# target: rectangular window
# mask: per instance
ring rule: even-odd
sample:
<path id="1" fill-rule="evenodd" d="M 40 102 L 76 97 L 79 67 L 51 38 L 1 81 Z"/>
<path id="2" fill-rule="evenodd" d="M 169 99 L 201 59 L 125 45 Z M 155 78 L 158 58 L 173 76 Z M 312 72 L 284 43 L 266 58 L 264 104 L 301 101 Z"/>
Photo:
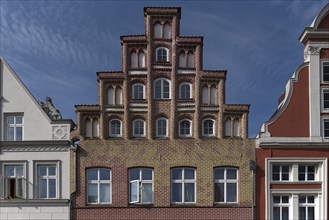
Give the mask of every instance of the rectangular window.
<path id="1" fill-rule="evenodd" d="M 87 203 L 90 204 L 107 204 L 111 203 L 111 171 L 110 169 L 102 168 L 93 168 L 87 170 Z"/>
<path id="2" fill-rule="evenodd" d="M 299 165 L 298 168 L 298 180 L 301 181 L 314 181 L 315 179 L 316 167 L 313 165 Z"/>
<path id="3" fill-rule="evenodd" d="M 323 82 L 329 82 L 329 62 L 323 62 L 323 67 L 322 71 L 323 75 Z"/>
<path id="4" fill-rule="evenodd" d="M 237 203 L 237 201 L 238 195 L 237 197 L 238 189 L 237 187 L 238 183 L 238 170 L 234 168 L 216 168 L 214 171 L 214 185 L 215 189 L 214 190 L 215 194 L 214 199 L 215 203 Z"/>
<path id="5" fill-rule="evenodd" d="M 329 110 L 329 90 L 323 90 L 323 108 L 327 110 L 328 108 Z"/>
<path id="6" fill-rule="evenodd" d="M 171 195 L 171 201 L 173 204 L 194 203 L 196 202 L 196 180 L 195 169 L 191 168 L 176 168 L 171 170 L 171 179 L 172 183 L 171 190 L 172 190 Z"/>
<path id="7" fill-rule="evenodd" d="M 272 180 L 275 181 L 289 181 L 290 171 L 290 166 L 288 165 L 273 165 L 272 168 Z"/>
<path id="8" fill-rule="evenodd" d="M 149 204 L 153 203 L 153 170 L 148 168 L 135 168 L 129 170 L 129 187 L 130 191 L 129 195 L 129 202 L 132 203 Z"/>
<path id="9" fill-rule="evenodd" d="M 314 220 L 315 218 L 315 207 L 314 196 L 299 196 L 299 219 L 304 220 Z"/>
<path id="10" fill-rule="evenodd" d="M 38 197 L 44 199 L 49 199 L 58 198 L 58 169 L 56 164 L 39 164 L 37 165 L 38 185 Z"/>
<path id="11" fill-rule="evenodd" d="M 323 122 L 323 132 L 324 138 L 329 138 L 329 119 L 325 119 Z"/>
<path id="12" fill-rule="evenodd" d="M 273 208 L 272 210 L 273 220 L 289 220 L 289 196 L 273 196 Z"/>
<path id="13" fill-rule="evenodd" d="M 21 115 L 10 115 L 6 116 L 6 140 L 9 141 L 22 141 L 23 139 L 23 116 Z"/>
<path id="14" fill-rule="evenodd" d="M 5 165 L 4 168 L 4 175 L 0 177 L 0 197 L 3 198 L 7 199 L 20 198 L 24 198 L 25 196 L 25 192 L 26 180 L 24 177 L 23 165 Z"/>

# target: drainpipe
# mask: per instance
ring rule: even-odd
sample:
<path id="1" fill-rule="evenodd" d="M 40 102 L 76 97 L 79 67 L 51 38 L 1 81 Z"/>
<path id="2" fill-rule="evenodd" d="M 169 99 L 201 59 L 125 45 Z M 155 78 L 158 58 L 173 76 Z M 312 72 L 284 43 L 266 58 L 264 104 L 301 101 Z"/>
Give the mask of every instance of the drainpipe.
<path id="1" fill-rule="evenodd" d="M 77 151 L 79 146 L 80 140 L 78 140 L 71 143 L 71 150 L 73 150 L 74 154 L 74 160 L 73 162 L 74 166 L 73 171 L 74 169 L 74 188 L 70 195 L 70 201 L 69 205 L 70 209 L 70 213 L 69 215 L 71 220 L 71 215 L 72 199 L 73 195 L 76 191 L 77 187 Z"/>
<path id="2" fill-rule="evenodd" d="M 255 202 L 255 183 L 254 176 L 257 166 L 256 162 L 254 160 L 250 160 L 249 163 L 249 169 L 251 170 L 252 174 L 252 220 L 255 220 L 255 204 L 254 206 Z"/>

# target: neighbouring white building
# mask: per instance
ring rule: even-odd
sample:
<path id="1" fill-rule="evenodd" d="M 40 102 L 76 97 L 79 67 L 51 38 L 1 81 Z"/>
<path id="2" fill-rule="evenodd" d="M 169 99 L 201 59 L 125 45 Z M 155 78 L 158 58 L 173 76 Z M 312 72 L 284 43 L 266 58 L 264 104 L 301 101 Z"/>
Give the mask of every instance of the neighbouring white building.
<path id="1" fill-rule="evenodd" d="M 71 145 L 69 141 L 69 134 L 74 125 L 73 120 L 63 120 L 58 110 L 54 108 L 50 98 L 47 98 L 46 102 L 37 102 L 23 83 L 3 58 L 0 58 L 0 219 L 70 219 L 70 155 Z"/>

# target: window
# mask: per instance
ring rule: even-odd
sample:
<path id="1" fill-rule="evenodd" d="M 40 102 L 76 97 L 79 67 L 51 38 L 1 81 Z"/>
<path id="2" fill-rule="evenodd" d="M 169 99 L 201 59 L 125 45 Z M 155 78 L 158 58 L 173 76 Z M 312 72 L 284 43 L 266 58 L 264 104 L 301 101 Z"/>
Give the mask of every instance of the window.
<path id="1" fill-rule="evenodd" d="M 156 61 L 159 62 L 168 62 L 168 50 L 167 48 L 159 47 L 161 48 L 157 48 L 156 51 Z"/>
<path id="2" fill-rule="evenodd" d="M 6 117 L 7 125 L 6 123 L 7 131 L 7 141 L 22 141 L 23 139 L 23 116 L 21 115 L 9 115 Z"/>
<path id="3" fill-rule="evenodd" d="M 138 67 L 138 56 L 136 52 L 134 50 L 131 54 L 131 67 L 134 68 Z"/>
<path id="4" fill-rule="evenodd" d="M 48 199 L 54 198 L 58 198 L 58 172 L 56 164 L 41 164 L 37 166 L 38 178 L 38 192 L 39 198 Z"/>
<path id="5" fill-rule="evenodd" d="M 289 181 L 290 171 L 290 166 L 288 165 L 273 165 L 272 168 L 272 180 L 275 181 Z"/>
<path id="6" fill-rule="evenodd" d="M 11 165 L 5 165 L 4 168 L 4 175 L 0 177 L 0 197 L 3 198 L 7 199 L 18 198 L 24 198 L 25 196 L 25 192 L 26 180 L 24 177 L 23 165 L 13 164 L 9 164 Z"/>
<path id="7" fill-rule="evenodd" d="M 217 91 L 216 87 L 212 86 L 210 89 L 210 104 L 213 105 L 217 105 Z"/>
<path id="8" fill-rule="evenodd" d="M 114 89 L 111 85 L 108 89 L 108 104 L 110 105 L 114 105 L 115 104 L 114 101 Z"/>
<path id="9" fill-rule="evenodd" d="M 272 212 L 273 216 L 273 220 L 289 220 L 289 196 L 273 196 L 273 210 Z"/>
<path id="10" fill-rule="evenodd" d="M 202 127 L 203 135 L 204 136 L 213 136 L 215 135 L 215 131 L 214 120 L 210 119 L 205 119 L 202 124 L 203 128 Z"/>
<path id="11" fill-rule="evenodd" d="M 121 121 L 117 119 L 114 119 L 110 121 L 110 137 L 121 137 L 122 135 L 122 125 Z"/>
<path id="12" fill-rule="evenodd" d="M 329 62 L 323 62 L 323 66 L 322 70 L 323 74 L 323 82 L 329 82 Z"/>
<path id="13" fill-rule="evenodd" d="M 145 67 L 145 55 L 143 51 L 140 51 L 138 57 L 138 65 L 140 68 Z"/>
<path id="14" fill-rule="evenodd" d="M 87 170 L 87 203 L 92 204 L 107 204 L 111 203 L 111 171 L 110 169 L 102 168 L 93 168 Z"/>
<path id="15" fill-rule="evenodd" d="M 161 31 L 162 27 L 160 23 L 156 23 L 154 26 L 154 38 L 161 38 L 162 34 Z"/>
<path id="16" fill-rule="evenodd" d="M 191 67 L 190 68 L 194 67 L 194 56 L 192 52 L 189 52 L 187 56 L 187 67 Z"/>
<path id="17" fill-rule="evenodd" d="M 237 203 L 238 183 L 238 170 L 235 168 L 216 168 L 214 171 L 214 187 L 215 197 L 214 199 L 215 203 Z"/>
<path id="18" fill-rule="evenodd" d="M 129 170 L 129 202 L 132 203 L 140 203 L 149 204 L 153 203 L 153 170 L 148 168 L 134 168 Z"/>
<path id="19" fill-rule="evenodd" d="M 192 97 L 192 84 L 190 83 L 181 83 L 179 89 L 180 87 L 179 98 L 182 99 L 191 99 Z"/>
<path id="20" fill-rule="evenodd" d="M 116 105 L 122 105 L 122 91 L 121 87 L 117 87 L 116 89 L 115 102 Z"/>
<path id="21" fill-rule="evenodd" d="M 233 135 L 234 137 L 238 137 L 239 135 L 239 120 L 237 119 L 235 119 L 233 123 Z"/>
<path id="22" fill-rule="evenodd" d="M 299 196 L 299 219 L 302 220 L 314 220 L 315 218 L 315 207 L 314 196 Z"/>
<path id="23" fill-rule="evenodd" d="M 313 165 L 299 165 L 298 168 L 298 180 L 301 181 L 314 181 L 315 179 L 316 167 Z"/>
<path id="24" fill-rule="evenodd" d="M 202 91 L 202 104 L 208 104 L 208 87 L 207 86 L 203 86 Z"/>
<path id="25" fill-rule="evenodd" d="M 196 176 L 195 169 L 191 168 L 176 168 L 171 170 L 171 180 L 172 184 L 171 189 L 171 202 L 175 204 L 176 203 L 195 203 L 196 201 Z"/>
<path id="26" fill-rule="evenodd" d="M 329 90 L 323 90 L 323 108 L 327 110 L 328 109 L 329 111 Z"/>
<path id="27" fill-rule="evenodd" d="M 87 117 L 85 120 L 85 132 L 86 138 L 92 138 L 99 137 L 99 122 L 97 118 L 91 118 Z"/>
<path id="28" fill-rule="evenodd" d="M 163 35 L 165 36 L 162 36 L 166 39 L 170 39 L 171 38 L 170 34 L 171 36 L 170 27 L 170 26 L 167 22 L 163 27 Z"/>
<path id="29" fill-rule="evenodd" d="M 85 121 L 85 132 L 86 138 L 91 138 L 92 136 L 92 123 L 90 118 L 86 118 Z"/>
<path id="30" fill-rule="evenodd" d="M 323 120 L 323 130 L 324 138 L 329 138 L 329 120 Z"/>
<path id="31" fill-rule="evenodd" d="M 133 99 L 140 100 L 145 99 L 144 94 L 144 86 L 145 85 L 141 84 L 137 83 L 139 84 L 134 84 L 133 87 L 133 95 L 132 93 Z"/>
<path id="32" fill-rule="evenodd" d="M 156 122 L 156 136 L 159 137 L 167 137 L 168 135 L 168 120 L 165 118 L 158 118 Z"/>
<path id="33" fill-rule="evenodd" d="M 136 137 L 144 137 L 145 135 L 145 121 L 140 119 L 138 119 L 133 121 L 133 136 Z"/>
<path id="34" fill-rule="evenodd" d="M 231 135 L 231 119 L 229 118 L 227 118 L 225 122 L 225 135 L 226 137 L 230 137 Z"/>
<path id="35" fill-rule="evenodd" d="M 163 25 L 162 25 L 159 23 L 155 23 L 154 26 L 154 38 L 159 38 L 170 39 L 171 37 L 171 35 L 170 24 L 166 23 Z"/>
<path id="36" fill-rule="evenodd" d="M 192 130 L 191 126 L 192 124 L 191 120 L 184 119 L 179 122 L 179 136 L 184 137 L 188 137 L 192 136 Z"/>
<path id="37" fill-rule="evenodd" d="M 182 51 L 179 55 L 179 67 L 186 67 L 186 60 L 184 51 Z"/>
<path id="38" fill-rule="evenodd" d="M 97 118 L 94 118 L 92 122 L 92 131 L 93 137 L 99 137 L 99 122 Z"/>
<path id="39" fill-rule="evenodd" d="M 155 80 L 154 85 L 154 98 L 157 99 L 169 99 L 170 97 L 170 81 L 166 79 L 162 78 L 158 78 L 160 79 Z"/>

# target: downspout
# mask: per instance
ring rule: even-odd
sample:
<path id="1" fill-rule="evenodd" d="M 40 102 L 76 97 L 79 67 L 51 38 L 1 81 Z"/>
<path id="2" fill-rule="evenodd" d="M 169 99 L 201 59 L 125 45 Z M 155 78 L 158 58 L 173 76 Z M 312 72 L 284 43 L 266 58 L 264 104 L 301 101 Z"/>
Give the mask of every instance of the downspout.
<path id="1" fill-rule="evenodd" d="M 71 142 L 71 148 L 69 149 L 73 150 L 74 155 L 73 158 L 74 161 L 73 162 L 74 168 L 73 166 L 74 178 L 74 182 L 73 186 L 74 186 L 73 190 L 70 195 L 70 200 L 69 204 L 70 210 L 70 218 L 69 216 L 70 220 L 72 218 L 71 214 L 72 206 L 72 199 L 73 195 L 76 191 L 77 187 L 77 151 L 79 146 L 80 140 L 76 141 L 75 140 L 72 144 Z"/>
<path id="2" fill-rule="evenodd" d="M 257 166 L 256 162 L 254 160 L 250 160 L 249 163 L 249 169 L 251 170 L 252 176 L 252 220 L 255 220 L 255 179 L 254 177 Z"/>

